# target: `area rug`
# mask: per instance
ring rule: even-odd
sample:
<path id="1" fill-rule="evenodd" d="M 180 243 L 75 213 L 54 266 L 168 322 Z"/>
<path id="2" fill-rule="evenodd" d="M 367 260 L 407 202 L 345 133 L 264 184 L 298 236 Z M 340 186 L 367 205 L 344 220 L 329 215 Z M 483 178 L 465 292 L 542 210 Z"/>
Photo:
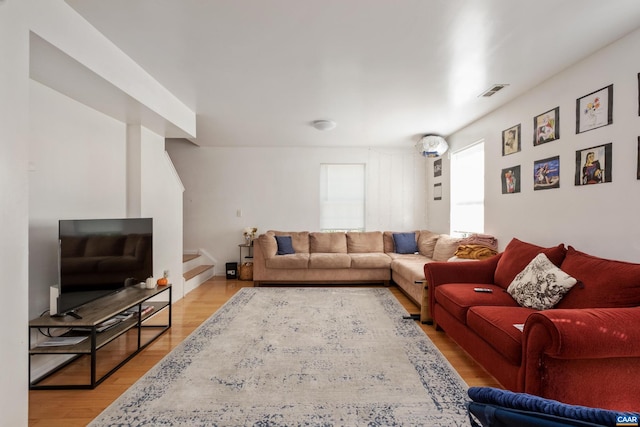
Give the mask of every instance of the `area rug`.
<path id="1" fill-rule="evenodd" d="M 444 357 L 415 322 L 402 318 L 408 314 L 387 288 L 243 288 L 92 422 L 91 426 L 372 426 L 468 426 L 466 385 Z"/>

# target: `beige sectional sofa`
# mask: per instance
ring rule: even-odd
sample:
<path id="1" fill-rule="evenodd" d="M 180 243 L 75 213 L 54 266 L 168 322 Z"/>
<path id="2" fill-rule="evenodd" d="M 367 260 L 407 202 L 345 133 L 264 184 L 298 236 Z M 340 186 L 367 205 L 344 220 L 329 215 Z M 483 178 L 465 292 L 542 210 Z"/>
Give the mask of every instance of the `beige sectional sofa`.
<path id="1" fill-rule="evenodd" d="M 424 230 L 414 232 L 417 253 L 398 253 L 394 239 L 394 232 L 389 231 L 353 232 L 339 232 L 331 233 L 300 231 L 296 232 L 270 231 L 260 235 L 254 242 L 254 254 L 253 277 L 255 286 L 266 284 L 289 284 L 296 285 L 307 284 L 382 283 L 387 285 L 392 281 L 415 303 L 421 308 L 421 318 L 424 323 L 430 320 L 428 297 L 428 293 L 424 291 L 424 264 L 433 261 L 446 261 L 454 256 L 461 239 Z M 287 250 L 281 250 L 289 243 L 293 246 Z"/>

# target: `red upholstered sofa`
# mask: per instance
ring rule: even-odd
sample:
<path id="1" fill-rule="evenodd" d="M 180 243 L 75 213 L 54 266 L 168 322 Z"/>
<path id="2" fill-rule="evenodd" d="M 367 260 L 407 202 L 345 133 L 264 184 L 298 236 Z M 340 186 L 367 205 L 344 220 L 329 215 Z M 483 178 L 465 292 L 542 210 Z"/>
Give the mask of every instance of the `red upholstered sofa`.
<path id="1" fill-rule="evenodd" d="M 425 276 L 428 284 L 429 300 L 435 326 L 443 330 L 463 348 L 507 389 L 536 395 L 570 404 L 636 412 L 640 405 L 640 264 L 609 260 L 592 256 L 563 245 L 545 248 L 513 239 L 502 253 L 488 259 L 471 263 L 430 263 L 425 265 Z M 559 268 L 578 281 L 552 309 L 540 310 L 520 306 L 506 290 L 515 277 L 541 252 Z M 492 293 L 474 292 L 475 287 L 490 288 Z M 522 331 L 515 326 L 524 324 Z"/>

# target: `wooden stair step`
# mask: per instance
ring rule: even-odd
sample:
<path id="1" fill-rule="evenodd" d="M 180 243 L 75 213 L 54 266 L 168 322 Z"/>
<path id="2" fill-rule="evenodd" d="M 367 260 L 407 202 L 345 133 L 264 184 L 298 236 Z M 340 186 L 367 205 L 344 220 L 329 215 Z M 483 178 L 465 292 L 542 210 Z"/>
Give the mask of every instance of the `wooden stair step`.
<path id="1" fill-rule="evenodd" d="M 211 265 L 200 265 L 188 271 L 183 274 L 185 280 L 187 281 L 208 270 L 213 268 L 215 266 Z"/>
<path id="2" fill-rule="evenodd" d="M 183 263 L 185 263 L 196 258 L 200 256 L 199 254 L 183 254 Z"/>

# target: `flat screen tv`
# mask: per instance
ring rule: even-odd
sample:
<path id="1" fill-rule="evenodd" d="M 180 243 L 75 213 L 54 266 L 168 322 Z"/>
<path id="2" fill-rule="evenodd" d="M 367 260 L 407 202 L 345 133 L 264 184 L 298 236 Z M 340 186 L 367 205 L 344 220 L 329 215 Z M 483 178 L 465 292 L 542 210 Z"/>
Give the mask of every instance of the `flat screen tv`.
<path id="1" fill-rule="evenodd" d="M 153 276 L 153 218 L 125 218 L 123 219 L 79 219 L 59 221 L 59 293 L 57 311 L 60 315 L 73 314 L 75 309 L 88 302 L 117 292 L 127 286 L 133 285 Z"/>

